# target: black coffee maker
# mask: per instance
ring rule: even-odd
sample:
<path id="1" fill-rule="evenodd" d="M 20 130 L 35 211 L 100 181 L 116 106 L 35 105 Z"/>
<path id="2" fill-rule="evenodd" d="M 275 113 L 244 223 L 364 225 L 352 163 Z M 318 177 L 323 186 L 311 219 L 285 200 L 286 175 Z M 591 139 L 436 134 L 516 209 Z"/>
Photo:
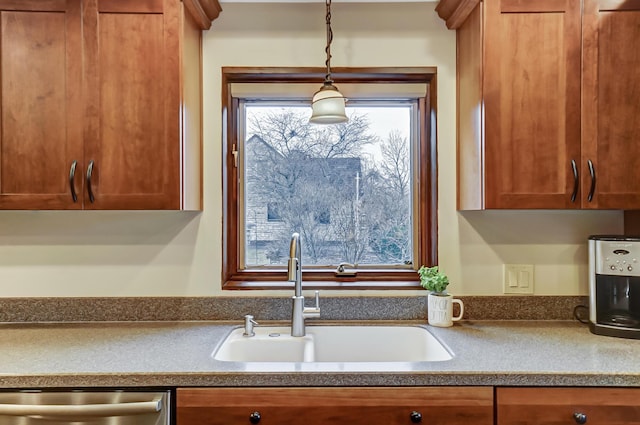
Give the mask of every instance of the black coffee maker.
<path id="1" fill-rule="evenodd" d="M 640 237 L 633 237 L 609 235 L 594 235 L 589 237 L 589 323 L 591 332 L 595 334 L 619 337 L 640 339 Z"/>

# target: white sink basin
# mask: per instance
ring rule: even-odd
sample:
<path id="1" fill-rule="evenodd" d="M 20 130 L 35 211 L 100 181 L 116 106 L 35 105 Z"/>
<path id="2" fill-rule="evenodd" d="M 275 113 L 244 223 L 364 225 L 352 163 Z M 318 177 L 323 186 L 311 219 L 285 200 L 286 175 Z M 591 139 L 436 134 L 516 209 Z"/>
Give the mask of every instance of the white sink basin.
<path id="1" fill-rule="evenodd" d="M 438 340 L 425 328 L 414 326 L 307 326 L 307 335 L 313 336 L 314 346 L 314 361 L 319 362 L 410 362 L 451 360 L 452 356 Z"/>
<path id="2" fill-rule="evenodd" d="M 255 337 L 243 337 L 243 329 L 234 329 L 213 354 L 214 359 L 222 361 L 249 362 L 338 362 L 342 363 L 355 362 L 415 362 L 451 360 L 452 356 L 446 348 L 425 328 L 416 326 L 306 326 L 306 337 L 290 337 L 290 327 L 255 327 Z"/>
<path id="3" fill-rule="evenodd" d="M 257 362 L 296 362 L 313 361 L 313 341 L 311 337 L 291 337 L 289 327 L 259 327 L 254 329 L 255 335 L 251 337 L 243 336 L 244 329 L 237 329 L 231 332 L 214 354 L 214 359 L 224 361 Z"/>

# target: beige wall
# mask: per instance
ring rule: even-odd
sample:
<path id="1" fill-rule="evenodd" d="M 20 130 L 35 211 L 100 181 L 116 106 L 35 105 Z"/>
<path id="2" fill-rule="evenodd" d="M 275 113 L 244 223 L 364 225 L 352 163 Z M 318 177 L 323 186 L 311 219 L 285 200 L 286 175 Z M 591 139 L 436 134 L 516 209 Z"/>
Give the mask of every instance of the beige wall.
<path id="1" fill-rule="evenodd" d="M 148 212 L 0 212 L 0 296 L 201 296 L 220 295 L 221 221 L 221 169 L 220 66 L 322 66 L 324 62 L 324 3 L 284 4 L 225 4 L 221 15 L 204 35 L 204 155 L 204 213 Z M 439 240 L 440 265 L 452 278 L 451 292 L 461 295 L 501 293 L 502 263 L 535 263 L 536 294 L 586 294 L 586 236 L 593 233 L 616 233 L 622 230 L 621 212 L 514 211 L 455 212 L 455 33 L 447 30 L 434 11 L 434 3 L 338 3 L 333 3 L 333 26 L 335 37 L 332 49 L 334 66 L 438 66 Z M 241 296 L 257 294 L 236 292 L 223 294 Z"/>

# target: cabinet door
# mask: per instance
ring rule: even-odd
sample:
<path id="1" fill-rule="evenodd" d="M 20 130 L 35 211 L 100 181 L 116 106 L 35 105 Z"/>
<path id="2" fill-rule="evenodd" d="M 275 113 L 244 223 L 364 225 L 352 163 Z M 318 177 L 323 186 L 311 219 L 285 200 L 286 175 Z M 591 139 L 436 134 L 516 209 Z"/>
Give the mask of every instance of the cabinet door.
<path id="1" fill-rule="evenodd" d="M 180 209 L 180 81 L 181 73 L 180 50 L 182 14 L 181 0 L 83 0 L 86 123 L 84 133 L 85 172 L 89 173 L 85 204 L 85 209 Z"/>
<path id="2" fill-rule="evenodd" d="M 79 1 L 53 0 L 49 1 L 27 0 L 0 0 L 0 209 L 81 209 L 82 179 L 79 172 L 82 155 L 81 54 L 81 14 Z M 75 162 L 78 172 L 74 174 L 72 166 Z M 79 195 L 73 199 L 74 190 Z"/>
<path id="3" fill-rule="evenodd" d="M 637 45 L 640 38 L 640 0 L 584 0 L 583 86 L 583 129 L 582 133 L 583 151 L 583 208 L 640 209 L 640 118 L 640 50 Z M 587 161 L 592 162 L 596 180 L 591 199 L 587 198 L 592 185 Z"/>
<path id="4" fill-rule="evenodd" d="M 486 208 L 580 208 L 579 187 L 574 172 L 580 165 L 580 86 L 581 0 L 486 0 L 484 14 L 484 57 L 483 76 L 485 123 L 485 166 Z"/>
<path id="5" fill-rule="evenodd" d="M 420 423 L 432 425 L 465 425 L 470 424 L 493 425 L 493 390 L 489 387 L 454 387 L 350 388 L 336 387 L 332 388 L 210 388 L 177 390 L 177 425 L 287 425 L 301 424 L 310 425 L 342 424 L 393 425 Z"/>
<path id="6" fill-rule="evenodd" d="M 632 388 L 496 388 L 497 416 L 497 425 L 522 425 L 569 424 L 585 423 L 589 425 L 627 425 L 640 424 L 640 389 Z"/>

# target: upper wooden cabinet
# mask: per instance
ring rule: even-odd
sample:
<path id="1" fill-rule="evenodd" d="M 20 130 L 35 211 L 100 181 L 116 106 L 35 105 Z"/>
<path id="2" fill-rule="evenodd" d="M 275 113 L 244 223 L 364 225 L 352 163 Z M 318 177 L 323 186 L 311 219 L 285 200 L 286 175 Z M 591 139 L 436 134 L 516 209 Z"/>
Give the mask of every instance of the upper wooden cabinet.
<path id="1" fill-rule="evenodd" d="M 583 207 L 626 209 L 640 209 L 640 49 L 638 45 L 640 38 L 640 0 L 584 0 L 583 30 L 582 107 L 582 163 L 594 162 L 596 181 L 592 202 L 583 201 Z M 583 194 L 591 183 L 588 172 L 582 172 Z"/>
<path id="2" fill-rule="evenodd" d="M 640 92 L 640 81 L 637 77 L 640 56 L 632 41 L 640 36 L 640 0 L 584 0 L 584 4 L 579 0 L 483 0 L 458 27 L 458 209 L 534 209 L 538 208 L 561 209 L 585 208 L 622 209 L 640 208 L 640 142 L 640 123 L 632 117 L 640 114 L 640 103 L 633 100 Z"/>
<path id="3" fill-rule="evenodd" d="M 180 131 L 181 79 L 180 44 L 185 40 L 184 33 L 179 37 L 180 21 L 185 18 L 178 0 L 154 0 L 142 2 L 135 0 L 89 0 L 84 2 L 84 47 L 86 72 L 84 82 L 85 105 L 84 148 L 85 167 L 93 167 L 91 179 L 83 175 L 88 195 L 94 194 L 95 201 L 85 199 L 85 208 L 108 209 L 181 209 L 182 196 L 180 159 L 183 148 Z"/>
<path id="4" fill-rule="evenodd" d="M 70 188 L 74 173 L 82 174 L 82 89 L 79 83 L 82 79 L 81 41 L 81 4 L 77 1 L 18 1 L 0 0 L 0 208 L 11 209 L 77 209 L 82 207 L 81 202 L 73 202 Z M 82 185 L 77 189 L 81 196 Z"/>
<path id="5" fill-rule="evenodd" d="M 1 121 L 0 138 L 0 209 L 201 209 L 201 32 L 210 15 L 219 10 L 205 2 L 173 0 L 74 0 L 26 1 L 0 0 Z"/>

